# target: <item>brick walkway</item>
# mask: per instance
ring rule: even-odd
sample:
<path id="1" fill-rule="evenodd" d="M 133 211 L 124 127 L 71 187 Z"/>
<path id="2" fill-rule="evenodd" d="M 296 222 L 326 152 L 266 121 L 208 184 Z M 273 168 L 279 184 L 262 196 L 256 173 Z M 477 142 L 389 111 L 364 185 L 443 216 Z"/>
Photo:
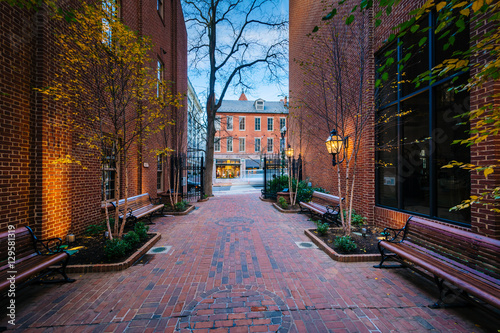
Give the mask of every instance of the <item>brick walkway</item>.
<path id="1" fill-rule="evenodd" d="M 303 230 L 314 226 L 304 215 L 280 214 L 272 208 L 270 203 L 259 201 L 257 193 L 243 195 L 231 195 L 217 196 L 197 205 L 199 209 L 186 216 L 157 218 L 152 230 L 162 232 L 162 238 L 156 246 L 172 246 L 168 253 L 150 256 L 149 260 L 121 272 L 73 275 L 78 281 L 72 284 L 32 286 L 21 290 L 16 297 L 16 330 L 32 332 L 233 332 L 403 332 L 439 331 L 444 332 L 493 332 L 500 328 L 500 323 L 475 307 L 432 310 L 425 306 L 434 302 L 436 290 L 433 284 L 406 269 L 382 270 L 372 268 L 373 263 L 341 263 L 333 261 L 318 249 L 299 248 L 295 242 L 308 241 Z M 3 316 L 0 325 L 12 329 Z"/>

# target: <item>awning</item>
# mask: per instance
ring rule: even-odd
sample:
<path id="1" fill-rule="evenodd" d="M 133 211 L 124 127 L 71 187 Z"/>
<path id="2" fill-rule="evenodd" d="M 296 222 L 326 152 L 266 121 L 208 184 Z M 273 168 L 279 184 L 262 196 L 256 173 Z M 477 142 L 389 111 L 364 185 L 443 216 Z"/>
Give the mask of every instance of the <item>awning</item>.
<path id="1" fill-rule="evenodd" d="M 246 168 L 249 169 L 259 168 L 260 167 L 259 162 L 258 162 L 254 160 L 248 159 L 246 159 Z"/>

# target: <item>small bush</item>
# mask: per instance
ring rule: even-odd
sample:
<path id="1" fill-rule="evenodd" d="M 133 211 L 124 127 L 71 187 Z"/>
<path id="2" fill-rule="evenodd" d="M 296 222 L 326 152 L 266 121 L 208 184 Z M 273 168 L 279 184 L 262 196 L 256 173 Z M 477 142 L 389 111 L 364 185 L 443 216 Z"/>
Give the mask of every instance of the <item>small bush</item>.
<path id="1" fill-rule="evenodd" d="M 341 251 L 346 252 L 350 252 L 354 251 L 357 247 L 357 246 L 350 236 L 337 236 L 334 241 L 334 243 L 335 247 Z"/>
<path id="2" fill-rule="evenodd" d="M 318 234 L 322 235 L 326 235 L 328 231 L 329 227 L 329 225 L 328 223 L 324 223 L 321 221 L 314 221 L 317 227 L 317 230 Z"/>
<path id="3" fill-rule="evenodd" d="M 107 240 L 106 243 L 104 250 L 106 257 L 110 260 L 111 260 L 123 257 L 127 252 L 130 248 L 129 244 L 126 240 L 122 239 L 118 239 L 116 238 L 112 240 Z"/>
<path id="4" fill-rule="evenodd" d="M 178 211 L 185 211 L 188 205 L 188 203 L 185 199 L 174 204 L 175 210 Z"/>
<path id="5" fill-rule="evenodd" d="M 285 198 L 284 197 L 280 197 L 278 201 L 278 204 L 284 209 L 288 209 L 288 205 L 289 206 Z"/>
<path id="6" fill-rule="evenodd" d="M 352 214 L 351 219 L 352 217 L 351 224 L 351 225 L 359 227 L 363 226 L 366 222 L 367 218 L 362 216 L 358 214 L 353 210 L 352 209 Z M 347 219 L 347 217 L 348 211 L 344 211 L 344 217 L 346 221 Z"/>
<path id="7" fill-rule="evenodd" d="M 131 248 L 135 246 L 140 243 L 141 240 L 139 236 L 136 232 L 132 231 L 130 231 L 122 238 L 128 243 Z"/>
<path id="8" fill-rule="evenodd" d="M 142 222 L 137 222 L 134 227 L 134 230 L 135 232 L 138 236 L 141 242 L 147 239 L 147 234 L 149 230 L 149 226 L 146 225 Z"/>
<path id="9" fill-rule="evenodd" d="M 98 224 L 93 224 L 88 226 L 85 231 L 85 234 L 91 236 L 98 236 L 102 235 L 107 229 L 105 221 L 104 223 Z"/>
<path id="10" fill-rule="evenodd" d="M 272 179 L 267 182 L 267 188 L 266 186 L 267 193 L 276 195 L 275 194 L 282 191 L 284 190 L 282 189 L 288 188 L 288 176 L 286 175 L 281 175 L 283 176 L 278 176 Z"/>

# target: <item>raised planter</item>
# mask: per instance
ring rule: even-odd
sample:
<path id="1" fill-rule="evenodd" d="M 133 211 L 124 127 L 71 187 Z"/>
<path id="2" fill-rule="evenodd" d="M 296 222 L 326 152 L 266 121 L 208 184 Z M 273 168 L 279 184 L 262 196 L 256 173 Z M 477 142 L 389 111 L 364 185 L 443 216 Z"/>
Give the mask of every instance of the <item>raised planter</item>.
<path id="1" fill-rule="evenodd" d="M 150 250 L 161 238 L 161 233 L 148 233 L 155 236 L 151 239 L 128 258 L 124 261 L 119 263 L 99 264 L 72 265 L 68 265 L 66 268 L 66 273 L 90 273 L 105 272 L 120 271 L 128 268 L 135 262 Z"/>
<path id="2" fill-rule="evenodd" d="M 277 201 L 279 202 L 280 197 L 283 197 L 289 205 L 290 203 L 290 192 L 278 192 L 277 195 Z M 292 196 L 295 196 L 295 192 L 292 192 Z"/>
<path id="3" fill-rule="evenodd" d="M 196 201 L 198 202 L 205 202 L 209 200 L 209 198 L 200 198 L 200 199 Z"/>
<path id="4" fill-rule="evenodd" d="M 342 262 L 363 262 L 376 261 L 380 261 L 380 254 L 354 254 L 350 255 L 340 254 L 337 253 L 313 233 L 314 229 L 307 229 L 303 232 L 311 239 L 311 241 L 321 249 L 330 257 L 334 260 Z"/>
<path id="5" fill-rule="evenodd" d="M 274 203 L 273 202 L 273 207 L 282 213 L 289 213 L 293 214 L 295 213 L 299 213 L 301 210 L 297 208 L 298 209 L 290 209 L 286 210 L 280 207 L 278 204 Z"/>
<path id="6" fill-rule="evenodd" d="M 261 201 L 268 202 L 273 202 L 273 203 L 277 201 L 274 199 L 267 199 L 262 197 L 262 195 L 260 195 L 259 198 Z"/>
<path id="7" fill-rule="evenodd" d="M 195 209 L 195 207 L 194 205 L 190 205 L 186 210 L 181 212 L 177 211 L 164 211 L 163 214 L 170 215 L 180 216 L 181 215 L 186 215 L 188 214 Z"/>

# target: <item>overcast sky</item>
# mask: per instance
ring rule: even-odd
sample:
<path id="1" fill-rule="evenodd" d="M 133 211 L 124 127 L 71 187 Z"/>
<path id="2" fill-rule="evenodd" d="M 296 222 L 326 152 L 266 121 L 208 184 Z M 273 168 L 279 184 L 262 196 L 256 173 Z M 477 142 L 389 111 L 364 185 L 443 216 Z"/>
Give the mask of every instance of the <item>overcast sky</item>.
<path id="1" fill-rule="evenodd" d="M 254 100 L 258 98 L 261 98 L 267 101 L 278 101 L 288 94 L 288 78 L 285 79 L 282 86 L 278 86 L 275 84 L 269 84 L 262 79 L 263 74 L 256 71 L 252 73 L 253 80 L 252 84 L 256 88 L 250 91 L 244 91 L 249 100 Z M 188 68 L 188 74 L 189 78 L 203 106 L 205 105 L 208 88 L 208 78 L 203 75 L 198 75 L 192 68 Z M 241 94 L 241 88 L 234 89 L 233 87 L 230 87 L 227 92 L 224 99 L 227 100 L 237 100 Z M 288 0 L 281 0 L 280 8 L 283 15 L 288 19 Z M 188 38 L 190 37 L 188 30 Z"/>

